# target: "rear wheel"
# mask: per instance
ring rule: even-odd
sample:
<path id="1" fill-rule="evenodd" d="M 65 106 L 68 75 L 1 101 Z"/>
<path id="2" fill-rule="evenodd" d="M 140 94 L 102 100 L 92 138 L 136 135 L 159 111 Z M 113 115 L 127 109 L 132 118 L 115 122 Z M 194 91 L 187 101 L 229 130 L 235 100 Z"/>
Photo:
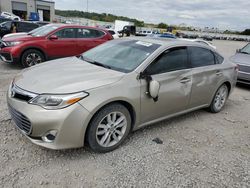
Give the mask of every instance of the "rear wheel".
<path id="1" fill-rule="evenodd" d="M 100 110 L 94 117 L 89 126 L 87 133 L 87 141 L 91 149 L 96 152 L 100 152 L 102 153 L 111 151 L 117 148 L 122 143 L 129 133 L 131 126 L 131 119 L 130 114 L 127 108 L 120 104 L 116 103 L 107 106 Z"/>
<path id="2" fill-rule="evenodd" d="M 225 105 L 226 102 L 228 97 L 229 91 L 227 86 L 225 85 L 227 84 L 223 84 L 217 91 L 209 108 L 209 112 L 210 111 L 213 113 L 217 113 L 221 111 Z"/>
<path id="3" fill-rule="evenodd" d="M 30 67 L 43 62 L 45 61 L 44 55 L 39 51 L 35 49 L 31 49 L 26 51 L 25 51 L 22 56 L 21 60 L 22 66 L 26 68 L 26 67 Z"/>

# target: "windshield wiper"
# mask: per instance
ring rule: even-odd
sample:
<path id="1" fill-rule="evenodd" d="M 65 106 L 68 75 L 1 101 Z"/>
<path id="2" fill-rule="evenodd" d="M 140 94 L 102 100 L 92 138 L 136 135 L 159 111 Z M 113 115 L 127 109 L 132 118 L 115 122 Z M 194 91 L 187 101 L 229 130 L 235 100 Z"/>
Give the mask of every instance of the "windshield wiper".
<path id="1" fill-rule="evenodd" d="M 96 61 L 92 60 L 81 55 L 80 54 L 80 58 L 85 61 L 92 64 L 103 67 L 109 69 L 111 69 L 111 67 L 107 65 L 105 65 Z"/>
<path id="2" fill-rule="evenodd" d="M 250 53 L 242 51 L 241 52 L 241 53 L 246 54 L 248 54 L 249 56 Z"/>

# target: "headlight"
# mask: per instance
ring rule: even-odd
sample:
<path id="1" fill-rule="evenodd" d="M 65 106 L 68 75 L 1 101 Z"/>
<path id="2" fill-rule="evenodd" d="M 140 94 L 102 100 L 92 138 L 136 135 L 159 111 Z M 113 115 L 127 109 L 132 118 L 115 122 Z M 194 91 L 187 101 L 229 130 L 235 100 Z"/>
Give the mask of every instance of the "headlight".
<path id="1" fill-rule="evenodd" d="M 43 94 L 39 95 L 30 101 L 28 102 L 31 104 L 38 105 L 44 108 L 49 110 L 53 110 L 65 108 L 81 100 L 89 95 L 89 94 L 84 92 L 80 92 L 80 93 L 69 94 L 61 95 Z"/>
<path id="2" fill-rule="evenodd" d="M 10 47 L 18 45 L 22 43 L 21 41 L 6 42 L 5 40 L 4 44 L 8 47 Z"/>

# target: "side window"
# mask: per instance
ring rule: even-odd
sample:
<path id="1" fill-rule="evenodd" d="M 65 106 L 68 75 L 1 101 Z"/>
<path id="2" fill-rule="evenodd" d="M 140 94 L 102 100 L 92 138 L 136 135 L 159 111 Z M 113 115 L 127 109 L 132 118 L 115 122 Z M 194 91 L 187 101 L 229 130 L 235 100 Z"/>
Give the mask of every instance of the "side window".
<path id="1" fill-rule="evenodd" d="M 101 37 L 105 35 L 105 33 L 101 31 L 93 29 L 90 29 L 91 37 L 92 38 L 97 38 Z"/>
<path id="2" fill-rule="evenodd" d="M 216 64 L 222 64 L 224 60 L 224 58 L 220 55 L 218 53 L 214 53 L 215 55 L 216 60 Z"/>
<path id="3" fill-rule="evenodd" d="M 188 68 L 188 61 L 187 48 L 185 47 L 180 47 L 176 48 L 173 48 L 166 51 L 162 54 L 151 64 L 150 64 L 146 70 L 146 73 L 151 75 L 164 73 L 174 71 L 180 70 Z"/>
<path id="4" fill-rule="evenodd" d="M 88 29 L 84 29 L 80 28 L 78 29 L 77 30 L 77 38 L 90 38 L 90 34 L 91 34 L 89 30 Z"/>
<path id="5" fill-rule="evenodd" d="M 63 29 L 59 31 L 54 34 L 55 35 L 59 38 L 63 39 L 72 38 L 76 38 L 75 31 L 75 29 L 73 28 L 67 28 Z"/>
<path id="6" fill-rule="evenodd" d="M 213 65 L 215 64 L 215 58 L 213 53 L 209 50 L 204 48 L 196 47 L 189 47 L 190 58 L 192 66 L 193 67 L 199 67 Z"/>
<path id="7" fill-rule="evenodd" d="M 104 32 L 93 29 L 88 29 L 80 28 L 78 29 L 77 30 L 77 38 L 98 38 L 106 34 Z"/>

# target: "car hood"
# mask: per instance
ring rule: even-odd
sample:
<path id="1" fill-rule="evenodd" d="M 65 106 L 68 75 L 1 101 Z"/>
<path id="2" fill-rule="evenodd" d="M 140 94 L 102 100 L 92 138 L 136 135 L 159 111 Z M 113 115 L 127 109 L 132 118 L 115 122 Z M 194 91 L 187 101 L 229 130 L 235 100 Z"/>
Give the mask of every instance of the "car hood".
<path id="1" fill-rule="evenodd" d="M 231 57 L 231 59 L 234 63 L 239 64 L 243 64 L 250 65 L 250 55 L 241 53 L 236 53 L 235 55 Z"/>
<path id="2" fill-rule="evenodd" d="M 74 57 L 69 58 L 59 59 L 45 63 L 29 68 L 18 75 L 15 79 L 15 85 L 27 91 L 28 91 L 40 94 L 45 93 L 54 94 L 75 93 L 73 92 L 85 91 L 117 82 L 126 74 L 124 73 L 108 69 L 95 65 L 89 63 Z"/>
<path id="3" fill-rule="evenodd" d="M 14 33 L 3 35 L 5 36 L 1 39 L 4 40 L 9 39 L 12 38 L 10 39 L 16 38 L 20 37 L 19 38 L 22 36 L 23 37 L 28 35 L 28 33 L 22 32 L 18 33 Z"/>
<path id="4" fill-rule="evenodd" d="M 23 34 L 25 35 L 18 35 L 5 38 L 3 40 L 7 42 L 17 41 L 21 41 L 26 42 L 24 41 L 29 41 L 33 40 L 31 41 L 35 40 L 43 38 L 44 37 L 36 37 L 29 35 L 25 34 L 27 35 Z"/>

